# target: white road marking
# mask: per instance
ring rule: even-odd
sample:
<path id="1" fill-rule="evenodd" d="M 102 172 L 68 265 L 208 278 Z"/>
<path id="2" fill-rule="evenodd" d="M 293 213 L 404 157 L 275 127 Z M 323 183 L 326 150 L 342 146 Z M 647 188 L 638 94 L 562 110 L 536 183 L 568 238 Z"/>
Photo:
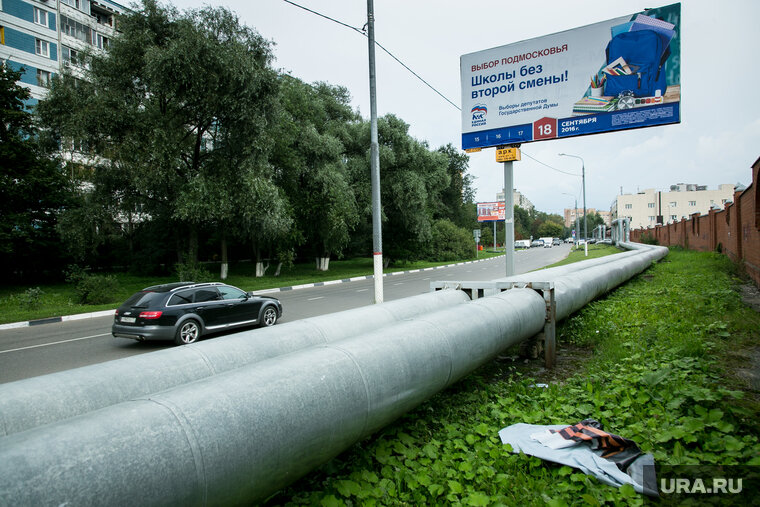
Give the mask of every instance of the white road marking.
<path id="1" fill-rule="evenodd" d="M 106 336 L 110 336 L 112 333 L 106 333 L 84 337 L 54 342 L 24 347 L 2 351 L 0 351 L 0 354 L 30 349 L 49 346 L 65 343 L 89 339 Z"/>
<path id="2" fill-rule="evenodd" d="M 308 298 L 308 301 L 312 301 L 322 299 L 324 299 L 324 296 L 320 296 L 318 297 Z"/>
<path id="3" fill-rule="evenodd" d="M 362 292 L 370 290 L 366 288 L 365 288 L 363 289 L 358 289 L 357 292 Z"/>

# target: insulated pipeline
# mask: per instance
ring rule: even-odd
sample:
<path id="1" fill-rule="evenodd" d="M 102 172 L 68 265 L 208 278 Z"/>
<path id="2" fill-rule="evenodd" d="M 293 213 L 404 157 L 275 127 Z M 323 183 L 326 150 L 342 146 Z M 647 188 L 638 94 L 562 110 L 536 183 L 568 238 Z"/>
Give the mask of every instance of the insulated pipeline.
<path id="1" fill-rule="evenodd" d="M 350 338 L 281 355 L 131 401 L 0 438 L 0 505 L 127 504 L 227 505 L 249 503 L 269 495 L 389 423 L 492 358 L 506 347 L 536 334 L 544 327 L 544 299 L 531 289 L 517 289 L 479 301 L 457 305 Z"/>

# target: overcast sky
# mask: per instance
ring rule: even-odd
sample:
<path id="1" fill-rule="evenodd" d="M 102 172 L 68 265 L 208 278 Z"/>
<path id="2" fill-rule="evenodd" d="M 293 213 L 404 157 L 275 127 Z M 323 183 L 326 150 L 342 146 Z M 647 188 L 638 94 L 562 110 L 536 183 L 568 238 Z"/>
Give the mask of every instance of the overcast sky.
<path id="1" fill-rule="evenodd" d="M 652 188 L 666 190 L 674 183 L 697 183 L 715 189 L 720 183 L 751 183 L 751 165 L 760 155 L 760 75 L 757 22 L 760 17 L 760 0 L 683 0 L 682 5 L 681 50 L 681 124 L 522 144 L 523 152 L 561 171 L 580 174 L 581 160 L 557 156 L 560 152 L 582 156 L 586 169 L 586 199 L 588 207 L 608 211 L 617 194 Z M 601 1 L 563 0 L 502 1 L 420 0 L 374 0 L 376 40 L 456 105 L 461 106 L 460 55 L 538 37 L 673 3 L 632 0 Z M 227 7 L 274 44 L 275 67 L 307 82 L 322 81 L 349 89 L 354 105 L 366 119 L 369 115 L 368 52 L 367 39 L 357 32 L 279 0 L 175 0 L 171 3 L 181 10 L 208 5 Z M 386 54 L 377 49 L 377 102 L 379 115 L 393 113 L 410 125 L 410 135 L 434 148 L 450 143 L 461 149 L 461 113 Z M 582 207 L 581 178 L 555 171 L 524 156 L 522 161 L 514 164 L 514 185 L 541 211 L 559 213 L 573 206 L 575 196 Z M 503 167 L 495 161 L 493 148 L 470 155 L 469 173 L 475 176 L 476 200 L 491 201 L 503 186 Z M 364 0 L 293 0 L 298 4 L 360 29 L 367 21 L 367 6 Z"/>

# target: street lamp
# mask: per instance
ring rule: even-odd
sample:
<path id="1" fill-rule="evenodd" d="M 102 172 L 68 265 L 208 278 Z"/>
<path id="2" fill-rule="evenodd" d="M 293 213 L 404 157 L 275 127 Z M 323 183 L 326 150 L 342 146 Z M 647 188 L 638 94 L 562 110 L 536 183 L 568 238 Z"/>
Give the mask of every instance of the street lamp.
<path id="1" fill-rule="evenodd" d="M 575 227 L 576 235 L 579 231 L 579 218 L 577 213 L 578 211 L 577 200 L 577 196 L 574 195 L 569 193 L 562 192 L 562 194 L 574 197 L 575 201 L 574 215 L 575 217 Z"/>
<path id="2" fill-rule="evenodd" d="M 577 158 L 582 161 L 582 189 L 583 195 L 584 225 L 583 234 L 584 240 L 587 239 L 587 229 L 586 206 L 586 202 L 585 179 L 585 163 L 582 157 L 574 155 L 561 153 L 560 152 L 559 156 L 567 156 Z"/>

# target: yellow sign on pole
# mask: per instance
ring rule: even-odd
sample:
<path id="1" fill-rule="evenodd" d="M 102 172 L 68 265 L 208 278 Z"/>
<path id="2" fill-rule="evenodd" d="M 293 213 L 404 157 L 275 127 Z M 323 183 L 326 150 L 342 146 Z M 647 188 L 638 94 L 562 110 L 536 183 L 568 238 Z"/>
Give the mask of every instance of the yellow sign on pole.
<path id="1" fill-rule="evenodd" d="M 520 148 L 511 147 L 509 148 L 496 148 L 496 162 L 520 161 L 521 157 Z"/>

